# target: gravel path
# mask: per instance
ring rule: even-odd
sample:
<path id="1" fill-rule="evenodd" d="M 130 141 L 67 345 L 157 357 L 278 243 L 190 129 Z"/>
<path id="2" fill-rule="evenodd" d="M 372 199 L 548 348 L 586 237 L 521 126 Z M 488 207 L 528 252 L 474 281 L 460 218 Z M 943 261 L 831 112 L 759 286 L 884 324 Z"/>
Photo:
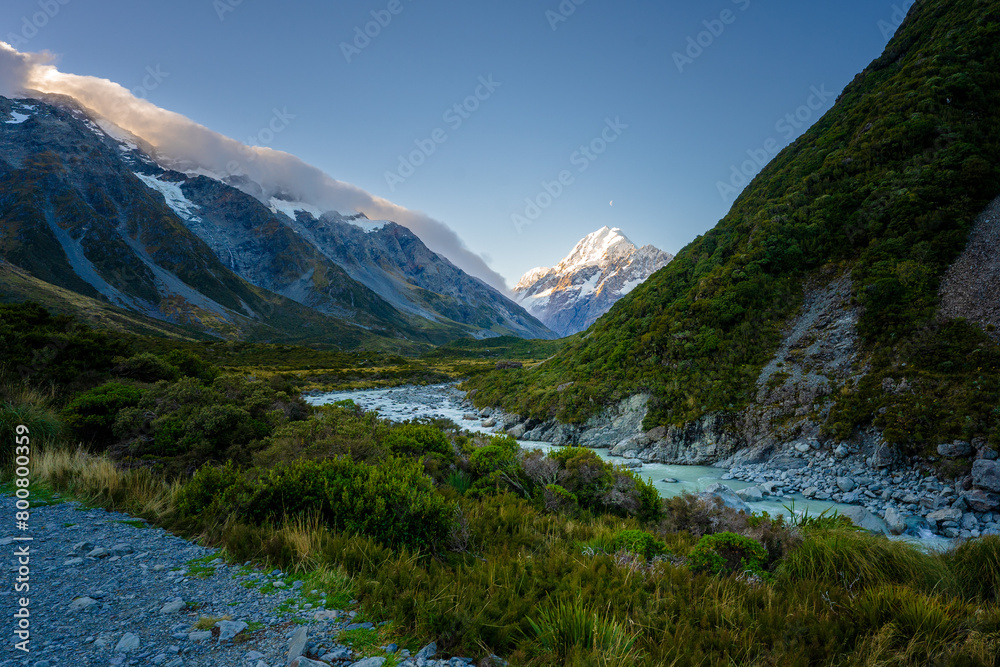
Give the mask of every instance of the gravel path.
<path id="1" fill-rule="evenodd" d="M 32 508 L 29 531 L 17 535 L 32 537 L 32 541 L 16 541 L 9 531 L 0 540 L 0 570 L 7 574 L 0 588 L 0 605 L 7 628 L 2 634 L 9 640 L 0 655 L 0 666 L 77 667 L 92 665 L 161 665 L 165 667 L 243 665 L 251 667 L 345 665 L 380 667 L 386 656 L 365 658 L 335 640 L 342 630 L 374 625 L 353 623 L 355 611 L 326 609 L 325 599 L 307 603 L 299 582 L 279 571 L 268 572 L 225 564 L 214 550 L 201 547 L 161 529 L 150 527 L 128 515 L 87 508 L 74 501 Z M 472 663 L 468 659 L 433 660 L 436 647 L 432 644 L 413 656 L 401 650 L 399 665 L 457 667 Z M 21 596 L 30 599 L 30 654 L 16 649 L 16 617 Z M 20 567 L 16 553 L 27 545 L 29 552 L 29 592 L 15 592 Z M 201 617 L 232 617 L 229 621 L 201 633 L 194 627 Z M 15 517 L 14 497 L 1 496 L 0 516 Z"/>

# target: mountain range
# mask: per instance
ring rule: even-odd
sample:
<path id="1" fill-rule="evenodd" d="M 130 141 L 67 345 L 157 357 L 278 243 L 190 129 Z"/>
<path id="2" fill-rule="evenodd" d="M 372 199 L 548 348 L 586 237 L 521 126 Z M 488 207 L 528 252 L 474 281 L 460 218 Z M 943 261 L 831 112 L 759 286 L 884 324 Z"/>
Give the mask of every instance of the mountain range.
<path id="1" fill-rule="evenodd" d="M 568 336 L 586 329 L 623 297 L 668 263 L 673 256 L 648 244 L 638 248 L 618 229 L 605 227 L 584 237 L 563 260 L 553 268 L 541 267 L 527 272 L 513 289 L 515 300 L 552 330 L 563 336 Z"/>
<path id="2" fill-rule="evenodd" d="M 5 280 L 6 298 L 31 298 L 54 302 L 57 289 L 77 294 L 90 310 L 98 306 L 127 311 L 147 322 L 160 321 L 212 336 L 335 343 L 342 346 L 443 343 L 457 338 L 511 335 L 529 338 L 552 338 L 555 334 L 504 295 L 427 248 L 409 229 L 390 221 L 371 221 L 360 214 L 342 215 L 278 197 L 264 198 L 262 188 L 247 178 L 175 171 L 160 165 L 145 143 L 93 114 L 69 98 L 38 94 L 36 99 L 0 99 L 0 255 L 8 274 L 21 276 L 17 291 Z"/>

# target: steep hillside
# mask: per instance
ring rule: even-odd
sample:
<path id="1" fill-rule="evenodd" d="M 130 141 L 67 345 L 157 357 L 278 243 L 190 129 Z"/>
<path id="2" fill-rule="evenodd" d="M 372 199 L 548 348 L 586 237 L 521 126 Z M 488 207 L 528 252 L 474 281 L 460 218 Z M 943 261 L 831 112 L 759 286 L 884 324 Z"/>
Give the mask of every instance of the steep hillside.
<path id="1" fill-rule="evenodd" d="M 555 332 L 567 336 L 585 330 L 618 301 L 671 260 L 672 256 L 650 245 L 637 247 L 616 228 L 605 227 L 583 238 L 566 257 L 553 268 L 537 268 L 525 274 L 513 290 L 516 301 Z"/>
<path id="2" fill-rule="evenodd" d="M 617 304 L 581 338 L 535 369 L 499 372 L 473 381 L 479 404 L 499 404 L 518 414 L 578 424 L 621 399 L 642 393 L 650 396 L 644 427 L 679 427 L 708 417 L 727 424 L 756 399 L 763 367 L 775 358 L 802 306 L 807 285 L 850 277 L 849 308 L 857 308 L 858 371 L 837 379 L 816 405 L 799 406 L 823 424 L 823 436 L 846 438 L 874 426 L 888 442 L 912 453 L 952 439 L 1000 438 L 1000 353 L 983 330 L 968 322 L 939 316 L 941 278 L 964 249 L 973 222 L 1000 190 L 1000 5 L 972 0 L 917 3 L 883 54 L 847 86 L 830 112 L 769 164 L 739 197 L 729 214 L 711 231 L 686 246 L 671 263 Z M 787 378 L 778 372 L 774 384 Z"/>

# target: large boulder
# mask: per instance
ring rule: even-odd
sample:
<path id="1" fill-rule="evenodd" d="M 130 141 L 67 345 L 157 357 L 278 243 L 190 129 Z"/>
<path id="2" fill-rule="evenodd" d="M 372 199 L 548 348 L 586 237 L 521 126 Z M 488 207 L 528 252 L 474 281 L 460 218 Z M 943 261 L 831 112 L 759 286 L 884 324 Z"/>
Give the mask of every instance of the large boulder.
<path id="1" fill-rule="evenodd" d="M 720 483 L 716 483 L 707 487 L 706 491 L 698 495 L 711 502 L 718 502 L 727 507 L 750 514 L 752 510 L 749 505 L 742 500 L 729 486 Z"/>
<path id="2" fill-rule="evenodd" d="M 872 456 L 870 462 L 873 467 L 878 468 L 887 468 L 892 466 L 897 459 L 897 451 L 891 446 L 886 444 L 882 444 L 877 447 Z"/>
<path id="3" fill-rule="evenodd" d="M 951 458 L 967 457 L 971 455 L 973 451 L 972 445 L 968 442 L 962 441 L 953 441 L 955 442 L 938 445 L 937 450 L 938 454 L 944 457 Z"/>
<path id="4" fill-rule="evenodd" d="M 764 495 L 761 489 L 755 486 L 754 486 L 739 490 L 736 492 L 745 502 L 759 502 L 763 501 L 763 497 Z"/>
<path id="5" fill-rule="evenodd" d="M 955 508 L 943 508 L 930 513 L 926 516 L 927 522 L 933 525 L 946 522 L 956 522 L 960 521 L 963 513 L 960 509 Z"/>
<path id="6" fill-rule="evenodd" d="M 845 493 L 853 491 L 857 486 L 856 481 L 848 477 L 839 477 L 836 479 L 836 483 L 840 490 Z"/>
<path id="7" fill-rule="evenodd" d="M 507 430 L 507 434 L 513 438 L 519 440 L 523 438 L 526 430 L 524 424 L 517 424 Z"/>
<path id="8" fill-rule="evenodd" d="M 965 501 L 966 506 L 972 511 L 982 513 L 1000 510 L 1000 494 L 991 493 L 983 490 L 973 490 L 964 493 L 961 499 Z"/>
<path id="9" fill-rule="evenodd" d="M 972 470 L 972 480 L 975 487 L 989 491 L 1000 492 L 1000 461 L 994 461 L 986 459 L 979 459 L 975 461 Z"/>
<path id="10" fill-rule="evenodd" d="M 842 511 L 841 514 L 847 517 L 857 526 L 865 530 L 875 533 L 888 534 L 889 530 L 885 522 L 880 518 L 863 507 L 857 506 L 852 506 Z"/>
<path id="11" fill-rule="evenodd" d="M 989 447 L 984 446 L 977 451 L 977 459 L 985 459 L 993 461 L 997 460 L 1000 456 L 996 450 Z"/>
<path id="12" fill-rule="evenodd" d="M 889 507 L 884 514 L 884 520 L 891 535 L 902 535 L 906 530 L 907 526 L 905 516 L 894 507 Z"/>

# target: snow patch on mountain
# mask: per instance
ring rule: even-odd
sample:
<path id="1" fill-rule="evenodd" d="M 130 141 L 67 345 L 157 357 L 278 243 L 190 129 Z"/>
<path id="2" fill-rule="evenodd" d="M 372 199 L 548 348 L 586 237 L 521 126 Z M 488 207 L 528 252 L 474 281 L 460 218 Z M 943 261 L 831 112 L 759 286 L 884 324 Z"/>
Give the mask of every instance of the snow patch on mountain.
<path id="1" fill-rule="evenodd" d="M 271 197 L 269 203 L 272 212 L 277 213 L 281 213 L 295 221 L 299 212 L 305 212 L 317 219 L 321 217 L 323 213 L 318 207 L 303 202 L 283 200 L 275 197 Z"/>
<path id="2" fill-rule="evenodd" d="M 138 173 L 134 174 L 149 187 L 163 195 L 168 206 L 183 219 L 193 223 L 200 220 L 196 213 L 199 207 L 188 199 L 182 191 L 180 184 L 161 180 L 153 176 Z"/>
<path id="3" fill-rule="evenodd" d="M 665 265 L 674 257 L 650 245 L 638 248 L 617 228 L 604 227 L 581 240 L 565 258 L 553 268 L 539 267 L 528 271 L 513 289 L 515 300 L 533 315 L 562 336 L 569 335 L 587 328 L 609 309 L 616 301 L 632 291 L 656 271 Z"/>
<path id="4" fill-rule="evenodd" d="M 367 233 L 372 233 L 384 229 L 387 224 L 389 224 L 389 221 L 373 221 L 362 218 L 358 219 L 344 219 L 347 223 L 360 228 Z"/>

